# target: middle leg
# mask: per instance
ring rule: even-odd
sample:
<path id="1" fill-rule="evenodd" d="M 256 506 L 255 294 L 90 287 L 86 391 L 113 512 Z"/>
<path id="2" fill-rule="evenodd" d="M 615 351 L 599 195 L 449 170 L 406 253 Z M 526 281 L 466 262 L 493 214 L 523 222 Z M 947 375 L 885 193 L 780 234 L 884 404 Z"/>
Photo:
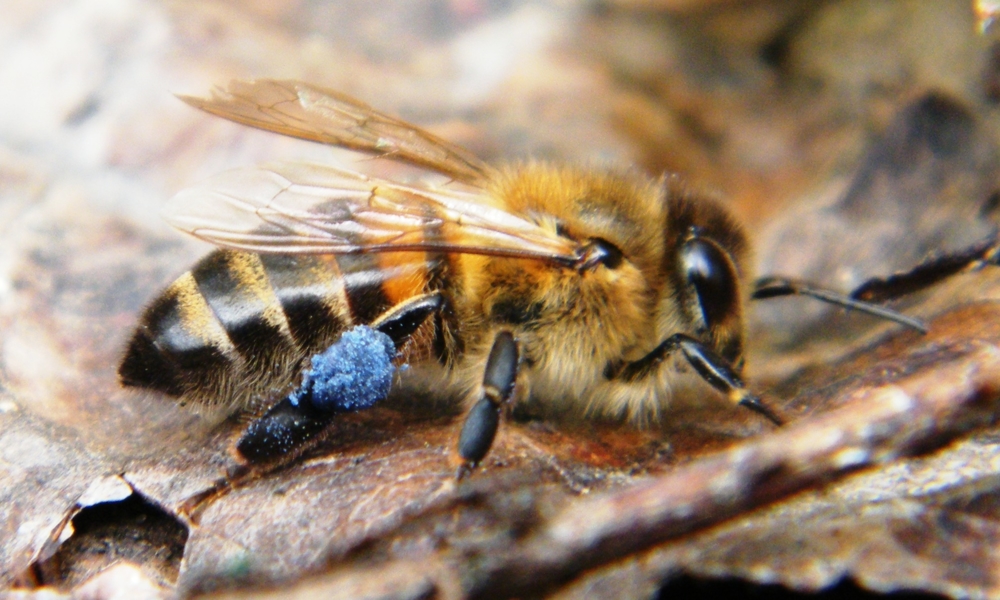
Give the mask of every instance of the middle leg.
<path id="1" fill-rule="evenodd" d="M 501 409 L 512 397 L 518 372 L 519 354 L 517 342 L 509 331 L 501 331 L 495 338 L 484 371 L 481 397 L 467 414 L 458 442 L 458 453 L 461 463 L 456 474 L 456 479 L 461 479 L 479 464 L 491 448 L 499 425 Z"/>

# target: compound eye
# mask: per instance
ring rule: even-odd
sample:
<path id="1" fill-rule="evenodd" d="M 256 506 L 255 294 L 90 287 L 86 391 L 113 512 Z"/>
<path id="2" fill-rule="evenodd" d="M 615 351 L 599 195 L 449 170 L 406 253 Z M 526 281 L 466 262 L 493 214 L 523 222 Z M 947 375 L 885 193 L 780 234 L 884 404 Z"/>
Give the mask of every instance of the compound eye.
<path id="1" fill-rule="evenodd" d="M 733 262 L 728 253 L 712 240 L 702 237 L 692 237 L 683 244 L 680 254 L 680 264 L 686 280 L 695 292 L 703 321 L 703 330 L 711 329 L 739 312 L 738 299 L 738 276 Z"/>

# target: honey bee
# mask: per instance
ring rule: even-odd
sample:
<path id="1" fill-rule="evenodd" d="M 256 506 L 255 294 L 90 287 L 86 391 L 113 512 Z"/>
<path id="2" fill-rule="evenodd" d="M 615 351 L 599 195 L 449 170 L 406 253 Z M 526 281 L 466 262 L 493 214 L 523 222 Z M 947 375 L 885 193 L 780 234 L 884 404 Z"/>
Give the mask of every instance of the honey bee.
<path id="1" fill-rule="evenodd" d="M 602 171 L 536 162 L 494 168 L 459 147 L 342 94 L 298 81 L 238 81 L 206 98 L 182 98 L 197 108 L 253 127 L 352 149 L 425 169 L 448 178 L 448 184 L 398 183 L 330 166 L 282 164 L 235 170 L 179 193 L 166 208 L 167 221 L 181 230 L 220 246 L 170 285 L 145 311 L 118 368 L 123 385 L 152 389 L 197 404 L 266 405 L 296 389 L 309 358 L 334 344 L 347 329 L 363 324 L 389 335 L 398 351 L 396 362 L 414 365 L 393 385 L 405 385 L 413 373 L 438 373 L 444 386 L 467 399 L 467 412 L 457 448 L 462 468 L 471 469 L 489 453 L 503 407 L 525 401 L 545 412 L 628 419 L 637 423 L 656 419 L 674 396 L 716 390 L 779 425 L 780 414 L 748 390 L 742 379 L 745 307 L 751 296 L 807 294 L 919 326 L 902 315 L 798 282 L 772 278 L 755 285 L 750 267 L 750 248 L 745 231 L 719 200 L 689 190 L 675 175 L 653 179 L 630 170 Z M 332 418 L 287 400 L 261 418 L 256 429 L 276 429 L 285 439 L 246 433 L 236 449 L 248 464 L 267 464 L 287 459 L 305 447 Z M 682 357 L 698 377 L 691 377 L 675 357 Z"/>

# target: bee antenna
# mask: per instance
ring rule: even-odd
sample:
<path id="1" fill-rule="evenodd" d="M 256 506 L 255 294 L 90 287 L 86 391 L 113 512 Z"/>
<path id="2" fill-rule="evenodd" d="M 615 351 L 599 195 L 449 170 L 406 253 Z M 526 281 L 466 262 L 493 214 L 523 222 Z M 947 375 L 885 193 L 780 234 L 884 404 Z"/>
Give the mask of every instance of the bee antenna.
<path id="1" fill-rule="evenodd" d="M 854 310 L 897 323 L 915 330 L 925 335 L 928 331 L 924 322 L 918 319 L 909 317 L 891 309 L 868 302 L 855 299 L 841 293 L 823 288 L 806 282 L 778 277 L 765 277 L 755 281 L 755 289 L 750 298 L 755 300 L 772 298 L 791 295 L 798 295 L 811 297 L 827 303 L 839 306 L 848 310 Z"/>

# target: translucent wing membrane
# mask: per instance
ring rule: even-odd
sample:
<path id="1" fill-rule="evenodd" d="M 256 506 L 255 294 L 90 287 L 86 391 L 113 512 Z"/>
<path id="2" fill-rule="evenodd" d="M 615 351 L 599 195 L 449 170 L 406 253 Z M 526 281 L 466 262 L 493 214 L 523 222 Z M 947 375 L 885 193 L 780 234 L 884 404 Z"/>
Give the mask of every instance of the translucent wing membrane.
<path id="1" fill-rule="evenodd" d="M 577 260 L 578 244 L 532 222 L 484 204 L 478 194 L 460 191 L 415 187 L 372 178 L 334 167 L 297 163 L 283 163 L 225 172 L 176 195 L 166 206 L 164 215 L 168 222 L 183 231 L 220 246 L 261 253 L 289 253 L 312 254 L 418 250 L 434 250 L 538 258 L 569 264 Z"/>
<path id="2" fill-rule="evenodd" d="M 364 103 L 343 94 L 297 81 L 274 80 L 232 81 L 226 89 L 216 89 L 210 98 L 181 96 L 182 100 L 200 109 L 236 122 L 295 137 L 335 145 L 400 161 L 436 171 L 458 180 L 468 182 L 480 180 L 492 173 L 492 168 L 467 151 L 402 120 L 380 113 Z"/>

